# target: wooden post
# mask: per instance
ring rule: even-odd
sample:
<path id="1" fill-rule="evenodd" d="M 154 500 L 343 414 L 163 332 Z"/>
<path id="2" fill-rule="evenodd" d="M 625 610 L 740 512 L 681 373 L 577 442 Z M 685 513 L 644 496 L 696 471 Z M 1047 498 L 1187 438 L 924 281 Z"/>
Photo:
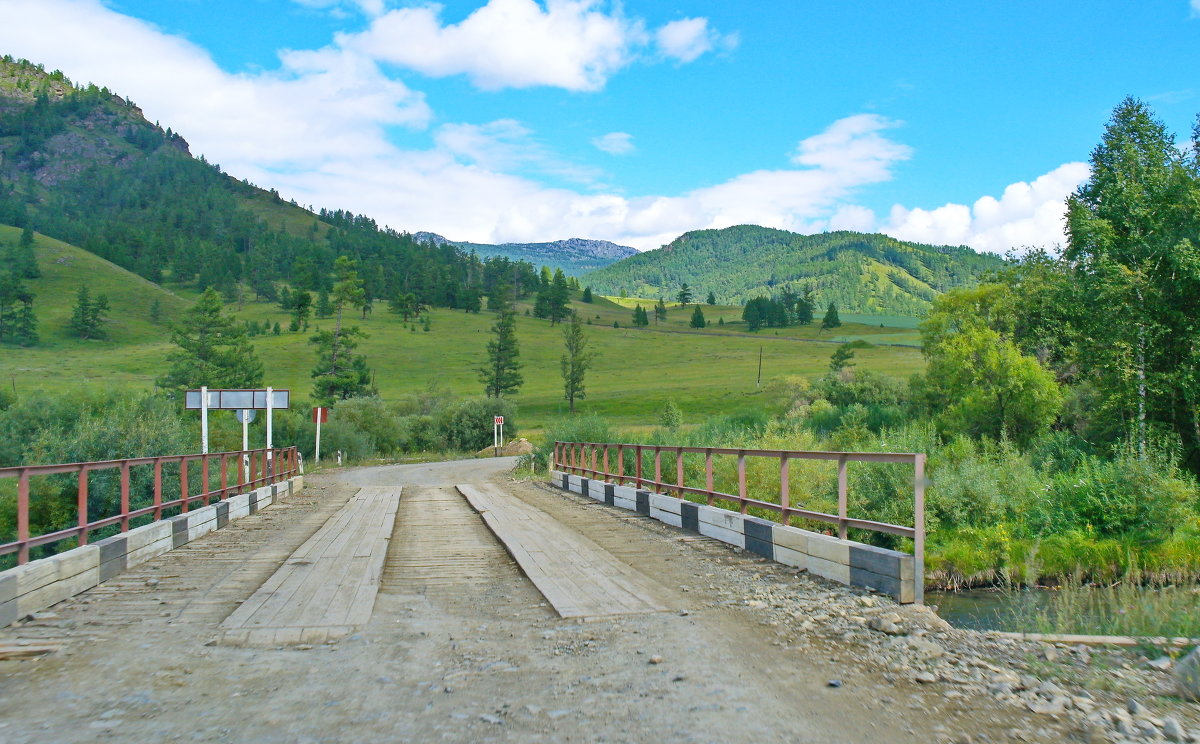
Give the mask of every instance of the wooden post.
<path id="1" fill-rule="evenodd" d="M 130 467 L 128 461 L 122 461 L 120 469 L 121 473 L 120 498 L 121 514 L 122 518 L 120 523 L 122 532 L 127 532 L 129 528 L 130 494 Z"/>
<path id="2" fill-rule="evenodd" d="M 677 448 L 676 457 L 676 471 L 678 490 L 678 498 L 683 499 L 684 495 L 683 487 L 684 485 L 684 470 L 683 449 L 681 448 Z"/>
<path id="3" fill-rule="evenodd" d="M 181 513 L 187 513 L 189 509 L 188 494 L 189 496 L 188 473 L 188 465 L 186 457 L 180 457 L 180 479 L 181 507 Z"/>
<path id="4" fill-rule="evenodd" d="M 153 476 L 154 479 L 153 488 L 154 521 L 162 520 L 162 458 L 155 458 L 153 468 L 154 471 Z"/>
<path id="5" fill-rule="evenodd" d="M 847 539 L 848 531 L 845 522 L 848 515 L 848 493 L 847 460 L 845 456 L 841 456 L 838 461 L 838 537 L 843 540 Z"/>
<path id="6" fill-rule="evenodd" d="M 86 545 L 88 540 L 88 497 L 89 493 L 88 470 L 86 466 L 81 466 L 78 476 L 77 507 L 77 523 L 79 532 L 78 541 L 79 546 Z"/>
<path id="7" fill-rule="evenodd" d="M 637 489 L 641 489 L 642 485 L 643 466 L 642 445 L 635 445 L 635 456 L 636 460 L 635 467 L 635 484 Z"/>
<path id="8" fill-rule="evenodd" d="M 925 516 L 925 474 L 926 454 L 916 454 L 914 461 L 914 482 L 915 490 L 914 513 L 914 602 L 919 605 L 924 605 Z"/>
<path id="9" fill-rule="evenodd" d="M 713 494 L 714 488 L 713 455 L 711 448 L 706 449 L 705 464 L 707 499 L 707 504 L 711 506 L 714 500 Z"/>
<path id="10" fill-rule="evenodd" d="M 29 547 L 26 542 L 30 539 L 29 526 L 29 471 L 22 469 L 18 477 L 17 520 L 18 564 L 26 564 L 29 559 Z"/>
<path id="11" fill-rule="evenodd" d="M 622 444 L 617 444 L 617 485 L 623 485 L 624 481 L 624 461 L 623 454 L 624 448 Z"/>
<path id="12" fill-rule="evenodd" d="M 745 461 L 745 453 L 739 453 L 738 460 L 738 492 L 740 504 L 740 512 L 744 515 L 747 511 L 747 505 L 745 501 L 747 497 L 747 490 Z"/>
<path id="13" fill-rule="evenodd" d="M 608 480 L 609 476 L 609 444 L 606 443 L 602 445 L 603 447 L 603 472 L 604 480 Z"/>
<path id="14" fill-rule="evenodd" d="M 220 478 L 221 492 L 220 499 L 223 500 L 227 497 L 228 479 L 228 459 L 226 455 L 222 454 L 220 460 Z"/>
<path id="15" fill-rule="evenodd" d="M 781 454 L 780 467 L 780 492 L 781 522 L 786 526 L 790 526 L 791 515 L 789 514 L 790 500 L 789 467 L 790 461 L 787 452 Z"/>
<path id="16" fill-rule="evenodd" d="M 661 463 L 661 456 L 662 452 L 659 447 L 655 446 L 654 451 L 654 472 L 655 490 L 661 487 L 658 485 L 662 482 Z"/>

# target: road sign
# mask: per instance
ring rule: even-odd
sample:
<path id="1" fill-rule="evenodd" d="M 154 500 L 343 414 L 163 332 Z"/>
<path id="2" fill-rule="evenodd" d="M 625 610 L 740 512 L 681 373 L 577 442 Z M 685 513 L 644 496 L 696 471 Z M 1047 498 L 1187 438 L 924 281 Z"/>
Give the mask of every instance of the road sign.
<path id="1" fill-rule="evenodd" d="M 312 419 L 314 423 L 328 423 L 328 415 L 329 409 L 325 407 L 314 407 L 312 410 Z"/>
<path id="2" fill-rule="evenodd" d="M 254 409 L 239 409 L 235 411 L 235 416 L 238 422 L 245 424 L 251 423 L 255 420 L 257 411 Z"/>
<path id="3" fill-rule="evenodd" d="M 494 419 L 494 425 L 503 425 L 504 423 L 504 417 L 502 416 L 495 416 Z"/>
<path id="4" fill-rule="evenodd" d="M 231 410 L 246 409 L 267 409 L 267 393 L 271 390 L 271 409 L 286 409 L 290 407 L 290 391 L 285 389 L 207 389 L 208 402 L 207 406 L 208 410 L 222 409 Z M 201 390 L 188 390 L 185 395 L 185 408 L 190 409 L 203 409 Z"/>

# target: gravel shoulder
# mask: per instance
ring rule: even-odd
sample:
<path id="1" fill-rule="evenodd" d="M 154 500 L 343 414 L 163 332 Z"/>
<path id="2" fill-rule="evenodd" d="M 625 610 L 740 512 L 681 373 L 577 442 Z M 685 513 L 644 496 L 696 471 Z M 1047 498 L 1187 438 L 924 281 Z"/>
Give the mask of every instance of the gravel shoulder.
<path id="1" fill-rule="evenodd" d="M 539 484 L 509 480 L 504 459 L 350 469 L 308 477 L 305 492 L 174 551 L 1 633 L 0 641 L 45 640 L 63 643 L 63 650 L 40 659 L 0 662 L 0 742 L 125 740 L 306 742 L 497 741 L 725 742 L 729 741 L 850 742 L 1110 741 L 1162 739 L 1175 730 L 1200 733 L 1200 707 L 1168 697 L 1169 673 L 1145 666 L 1131 654 L 1087 651 L 1011 641 L 949 628 L 932 613 L 817 579 L 724 545 Z M 399 483 L 406 488 L 372 621 L 358 633 L 335 643 L 279 649 L 230 648 L 209 644 L 220 622 L 361 486 Z M 492 482 L 551 515 L 658 582 L 672 611 L 586 623 L 560 620 L 452 487 L 463 482 Z"/>

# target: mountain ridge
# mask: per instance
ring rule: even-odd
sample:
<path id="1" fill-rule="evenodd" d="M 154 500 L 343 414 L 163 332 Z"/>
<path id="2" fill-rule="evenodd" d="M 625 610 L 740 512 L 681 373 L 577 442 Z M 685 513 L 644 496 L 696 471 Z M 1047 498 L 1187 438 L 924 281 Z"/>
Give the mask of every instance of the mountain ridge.
<path id="1" fill-rule="evenodd" d="M 515 260 L 526 260 L 532 263 L 546 265 L 552 268 L 562 268 L 565 273 L 572 275 L 603 267 L 620 260 L 637 254 L 636 249 L 604 240 L 581 238 L 576 237 L 548 242 L 518 243 L 514 242 L 491 244 L 451 240 L 439 234 L 425 231 L 419 231 L 411 235 L 417 241 L 432 243 L 437 246 L 452 245 L 467 250 L 473 250 L 480 256 L 499 256 Z"/>

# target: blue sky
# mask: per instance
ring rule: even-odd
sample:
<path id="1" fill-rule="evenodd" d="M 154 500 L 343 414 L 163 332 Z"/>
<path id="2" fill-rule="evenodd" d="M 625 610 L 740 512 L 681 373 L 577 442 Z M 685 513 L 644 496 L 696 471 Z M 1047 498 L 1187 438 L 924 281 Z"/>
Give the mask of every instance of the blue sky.
<path id="1" fill-rule="evenodd" d="M 1186 137 L 1200 108 L 1200 0 L 1125 2 L 781 2 L 522 0 L 428 3 L 356 0 L 0 0 L 0 50 L 62 69 L 75 81 L 95 81 L 129 97 L 227 171 L 306 204 L 353 209 L 400 230 L 433 230 L 455 239 L 496 242 L 594 237 L 651 249 L 687 230 L 750 222 L 806 232 L 846 228 L 998 251 L 1061 242 L 1062 199 L 1087 176 L 1086 161 L 1112 108 L 1127 94 L 1146 99 L 1173 130 Z"/>

